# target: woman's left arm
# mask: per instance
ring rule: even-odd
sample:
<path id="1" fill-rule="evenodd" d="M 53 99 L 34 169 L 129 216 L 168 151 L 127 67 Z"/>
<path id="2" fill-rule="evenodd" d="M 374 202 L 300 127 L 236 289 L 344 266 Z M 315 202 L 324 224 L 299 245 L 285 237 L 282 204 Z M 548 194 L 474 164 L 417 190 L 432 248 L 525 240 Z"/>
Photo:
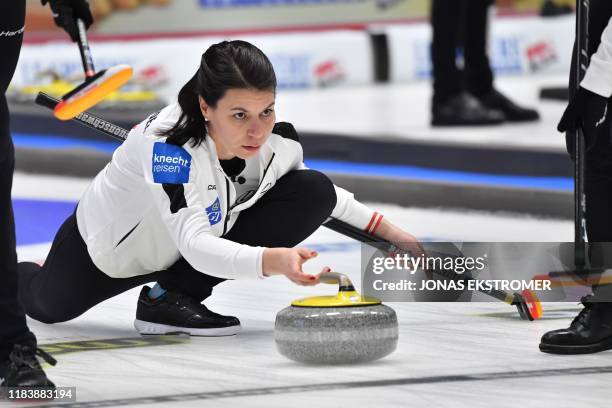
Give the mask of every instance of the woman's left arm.
<path id="1" fill-rule="evenodd" d="M 335 186 L 337 202 L 331 216 L 347 223 L 362 230 L 367 233 L 384 239 L 392 243 L 400 249 L 408 251 L 415 256 L 421 255 L 423 250 L 418 240 L 411 234 L 387 220 L 383 215 L 371 209 L 354 198 L 353 194 L 342 188 Z"/>

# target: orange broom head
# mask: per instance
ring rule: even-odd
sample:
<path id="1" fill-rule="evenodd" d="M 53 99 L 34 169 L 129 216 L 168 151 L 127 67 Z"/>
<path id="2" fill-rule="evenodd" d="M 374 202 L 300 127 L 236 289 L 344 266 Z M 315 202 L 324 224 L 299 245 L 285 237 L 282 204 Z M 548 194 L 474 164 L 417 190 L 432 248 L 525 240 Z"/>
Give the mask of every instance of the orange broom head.
<path id="1" fill-rule="evenodd" d="M 67 94 L 62 97 L 62 101 L 55 106 L 54 113 L 55 117 L 61 120 L 68 120 L 72 119 L 82 112 L 92 107 L 102 100 L 110 93 L 118 89 L 132 77 L 133 71 L 129 65 L 121 64 L 102 71 L 101 71 Z"/>
<path id="2" fill-rule="evenodd" d="M 532 291 L 526 289 L 521 293 L 529 310 L 530 315 L 533 317 L 533 321 L 541 318 L 543 313 L 541 304 L 536 294 Z"/>

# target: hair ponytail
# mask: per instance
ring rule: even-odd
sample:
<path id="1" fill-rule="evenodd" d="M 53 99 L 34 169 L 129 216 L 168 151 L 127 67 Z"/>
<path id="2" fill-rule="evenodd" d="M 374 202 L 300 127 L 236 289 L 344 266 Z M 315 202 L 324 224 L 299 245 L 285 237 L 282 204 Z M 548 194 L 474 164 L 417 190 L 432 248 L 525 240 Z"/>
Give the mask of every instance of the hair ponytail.
<path id="1" fill-rule="evenodd" d="M 176 123 L 169 129 L 164 132 L 164 135 L 168 137 L 172 144 L 181 146 L 189 141 L 195 135 L 202 135 L 194 145 L 201 143 L 205 139 L 207 131 L 200 109 L 197 90 L 198 72 L 181 88 L 178 94 L 178 103 L 182 111 L 180 116 Z"/>

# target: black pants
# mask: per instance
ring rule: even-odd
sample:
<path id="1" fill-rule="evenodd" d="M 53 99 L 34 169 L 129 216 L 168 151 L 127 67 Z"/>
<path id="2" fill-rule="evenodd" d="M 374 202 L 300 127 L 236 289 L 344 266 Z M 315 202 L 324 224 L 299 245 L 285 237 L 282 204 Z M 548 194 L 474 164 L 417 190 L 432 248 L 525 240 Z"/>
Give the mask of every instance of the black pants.
<path id="1" fill-rule="evenodd" d="M 610 268 L 610 244 L 612 241 L 612 115 L 608 114 L 607 121 L 597 129 L 584 129 L 587 144 L 591 145 L 586 155 L 585 193 L 586 197 L 586 226 L 590 249 L 589 253 L 591 264 L 595 267 L 602 267 Z M 608 0 L 591 0 L 590 5 L 588 33 L 589 37 L 588 52 L 590 56 L 596 52 L 601 40 L 602 33 L 606 27 L 612 14 L 612 2 Z M 612 285 L 594 285 L 594 292 L 601 301 L 612 301 Z M 574 51 L 570 76 L 570 93 L 573 97 L 576 86 L 576 56 Z M 574 134 L 569 132 L 566 136 L 568 151 L 573 157 Z M 609 102 L 608 110 L 612 107 Z M 607 243 L 602 245 L 598 243 Z"/>
<path id="2" fill-rule="evenodd" d="M 14 73 L 20 51 L 22 41 L 25 16 L 25 0 L 0 1 L 0 157 L 0 363 L 6 359 L 15 342 L 36 344 L 36 340 L 26 326 L 25 315 L 19 304 L 17 294 L 17 264 L 14 220 L 11 201 L 11 193 L 14 165 L 14 148 L 10 134 L 9 113 L 5 93 Z"/>
<path id="3" fill-rule="evenodd" d="M 86 246 L 79 233 L 74 214 L 61 227 L 55 238 L 45 264 L 41 267 L 33 263 L 19 263 L 20 295 L 27 314 L 34 319 L 47 323 L 66 321 L 77 317 L 96 304 L 132 288 L 157 280 L 163 288 L 187 294 L 201 301 L 211 295 L 213 287 L 224 280 L 195 270 L 182 257 L 167 270 L 130 278 L 111 278 L 95 267 L 88 254 Z M 252 207 L 242 212 L 232 229 L 223 237 L 229 240 L 253 246 L 278 247 L 292 247 L 311 235 L 330 215 L 336 203 L 335 190 L 330 180 L 324 174 L 311 170 L 289 172 Z"/>
<path id="4" fill-rule="evenodd" d="M 465 90 L 470 92 L 477 96 L 483 95 L 491 91 L 493 86 L 493 75 L 487 53 L 487 39 L 488 11 L 492 0 L 432 0 L 431 22 L 433 33 L 431 50 L 433 69 L 433 77 L 434 103 L 441 103 Z M 456 62 L 456 53 L 459 45 L 463 45 L 464 57 L 464 70 L 458 69 Z"/>
<path id="5" fill-rule="evenodd" d="M 612 242 L 612 153 L 611 130 L 612 115 L 609 114 L 606 123 L 597 131 L 593 129 L 583 129 L 589 142 L 596 136 L 594 144 L 587 153 L 586 158 L 585 191 L 587 207 L 586 208 L 586 224 L 589 241 L 594 242 Z M 608 0 L 591 0 L 589 18 L 589 55 L 595 54 L 601 41 L 601 36 L 612 14 L 612 2 Z M 570 91 L 573 96 L 576 86 L 575 64 L 576 59 L 574 54 L 572 61 L 572 66 L 570 74 Z M 573 153 L 573 134 L 567 134 L 568 151 Z"/>

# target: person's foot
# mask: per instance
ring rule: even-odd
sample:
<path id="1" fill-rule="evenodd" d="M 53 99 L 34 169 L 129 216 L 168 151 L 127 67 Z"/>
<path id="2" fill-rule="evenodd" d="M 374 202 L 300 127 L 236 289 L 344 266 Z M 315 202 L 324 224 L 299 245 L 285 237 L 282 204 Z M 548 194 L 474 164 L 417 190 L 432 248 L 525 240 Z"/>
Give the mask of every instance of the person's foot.
<path id="1" fill-rule="evenodd" d="M 55 365 L 57 362 L 54 358 L 44 351 L 30 345 L 20 344 L 15 344 L 6 362 L 4 364 L 4 380 L 0 382 L 0 388 L 15 387 L 38 387 L 55 389 L 54 383 L 48 379 L 37 358 L 37 355 L 51 365 Z"/>
<path id="2" fill-rule="evenodd" d="M 497 110 L 488 108 L 484 106 L 475 98 L 467 92 L 463 92 L 443 102 L 434 102 L 432 106 L 432 116 L 431 125 L 436 127 L 441 126 L 467 126 L 490 125 L 497 125 L 503 123 L 505 119 L 503 113 Z"/>
<path id="3" fill-rule="evenodd" d="M 150 288 L 145 285 L 140 292 L 134 326 L 140 334 L 152 335 L 184 333 L 196 336 L 223 336 L 234 335 L 240 331 L 240 321 L 235 316 L 224 316 L 211 311 L 194 299 L 186 295 L 171 291 L 167 291 L 162 295 L 154 299 L 148 296 Z"/>
<path id="4" fill-rule="evenodd" d="M 582 299 L 584 308 L 571 323 L 569 328 L 556 330 L 545 333 L 542 337 L 539 347 L 542 352 L 557 354 L 582 354 L 599 352 L 605 350 L 612 349 L 612 303 L 596 302 L 592 302 L 592 296 L 587 296 Z"/>
<path id="5" fill-rule="evenodd" d="M 476 97 L 484 107 L 500 111 L 504 114 L 506 121 L 511 122 L 525 122 L 536 121 L 540 118 L 539 114 L 536 110 L 519 106 L 497 90 L 493 89 L 492 91 L 484 95 Z"/>

